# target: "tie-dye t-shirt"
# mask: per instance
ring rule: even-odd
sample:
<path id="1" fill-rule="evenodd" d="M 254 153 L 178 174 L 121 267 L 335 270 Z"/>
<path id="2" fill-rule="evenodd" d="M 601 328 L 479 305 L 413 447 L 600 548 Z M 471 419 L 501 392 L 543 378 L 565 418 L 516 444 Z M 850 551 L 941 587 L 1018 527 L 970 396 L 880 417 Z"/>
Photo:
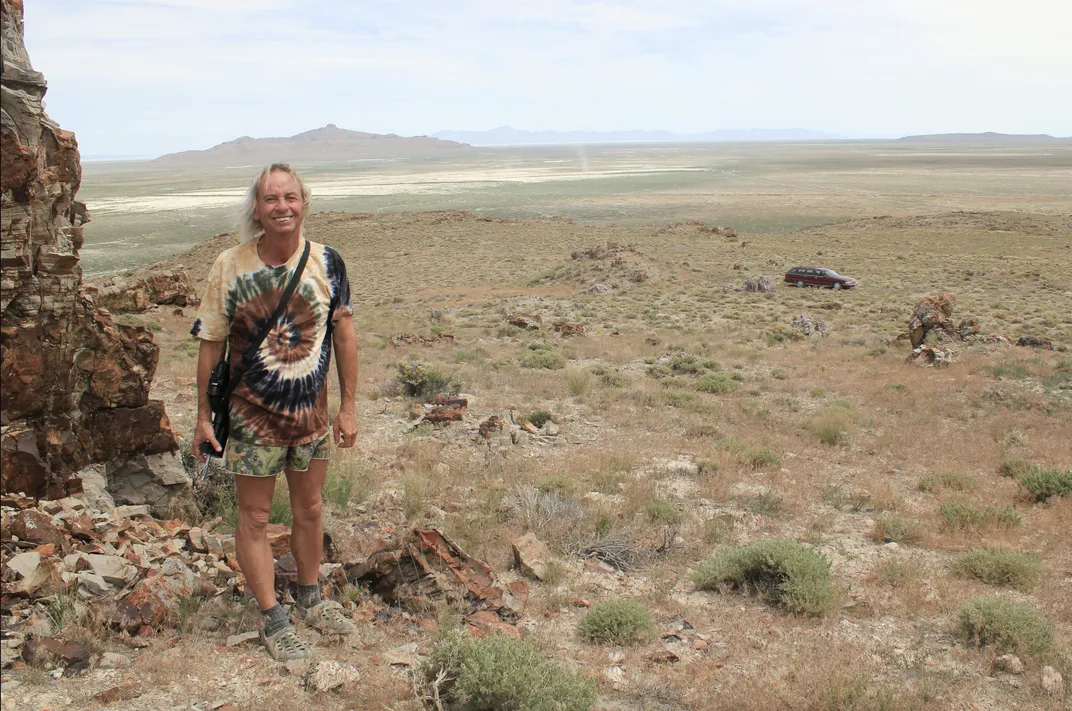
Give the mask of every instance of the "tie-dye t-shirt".
<path id="1" fill-rule="evenodd" d="M 330 365 L 331 343 L 327 336 L 329 313 L 332 321 L 353 315 L 345 264 L 335 249 L 310 241 L 310 254 L 301 279 L 279 320 L 265 338 L 244 377 L 231 396 L 229 436 L 236 441 L 269 446 L 295 446 L 311 442 L 322 436 L 328 428 L 326 381 Z M 215 262 L 191 334 L 208 342 L 228 339 L 232 378 L 248 345 L 274 311 L 299 261 L 305 244 L 304 237 L 288 263 L 275 267 L 265 264 L 258 255 L 256 239 L 224 251 Z"/>

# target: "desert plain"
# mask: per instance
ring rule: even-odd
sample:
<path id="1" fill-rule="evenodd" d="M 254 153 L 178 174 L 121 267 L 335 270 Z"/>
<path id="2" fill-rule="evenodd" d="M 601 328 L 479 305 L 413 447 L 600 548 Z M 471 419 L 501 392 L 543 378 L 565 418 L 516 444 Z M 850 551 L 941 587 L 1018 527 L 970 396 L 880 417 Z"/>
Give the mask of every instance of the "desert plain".
<path id="1" fill-rule="evenodd" d="M 360 352 L 359 444 L 334 457 L 325 500 L 327 528 L 343 560 L 359 560 L 372 540 L 436 528 L 505 581 L 524 580 L 511 545 L 529 533 L 548 547 L 515 631 L 524 641 L 584 683 L 531 708 L 668 709 L 1066 709 L 1072 671 L 1072 494 L 1072 343 L 1072 141 L 950 143 L 886 141 L 482 149 L 466 162 L 411 159 L 300 166 L 314 193 L 306 235 L 340 250 L 349 269 Z M 419 612 L 389 604 L 367 587 L 335 589 L 360 627 L 343 643 L 321 640 L 317 655 L 356 668 L 362 679 L 319 694 L 255 646 L 225 643 L 260 624 L 253 603 L 240 597 L 190 600 L 178 629 L 133 649 L 78 600 L 56 611 L 67 634 L 131 659 L 129 667 L 56 680 L 33 668 L 5 681 L 4 708 L 89 708 L 96 693 L 122 682 L 140 693 L 108 708 L 393 709 L 447 708 L 428 669 L 465 612 L 444 602 Z M 80 195 L 93 215 L 80 256 L 88 280 L 183 266 L 200 291 L 216 253 L 236 242 L 229 218 L 256 168 L 165 170 L 148 163 L 86 163 Z M 187 334 L 196 310 L 161 307 L 117 319 L 149 328 L 162 350 L 152 397 L 163 398 L 176 431 L 188 441 L 194 419 L 196 341 Z M 938 368 L 908 363 L 907 321 L 918 301 L 940 293 L 954 296 L 953 321 L 975 319 L 978 337 L 945 340 L 953 362 Z M 786 268 L 800 265 L 828 267 L 860 281 L 852 290 L 798 289 L 781 281 Z M 438 392 L 466 398 L 463 419 L 442 425 L 423 421 Z M 233 527 L 234 505 L 224 489 L 202 515 Z M 592 634 L 595 608 L 623 600 L 630 606 L 601 608 L 623 634 Z M 787 598 L 781 587 L 805 575 L 803 598 Z M 275 522 L 286 524 L 285 487 L 280 484 Z M 758 550 L 768 563 L 729 570 Z M 1064 696 L 1042 680 L 1061 673 Z M 1043 340 L 1052 347 L 1018 346 L 1022 336 Z M 766 275 L 774 289 L 748 291 Z M 494 415 L 503 427 L 476 429 Z"/>

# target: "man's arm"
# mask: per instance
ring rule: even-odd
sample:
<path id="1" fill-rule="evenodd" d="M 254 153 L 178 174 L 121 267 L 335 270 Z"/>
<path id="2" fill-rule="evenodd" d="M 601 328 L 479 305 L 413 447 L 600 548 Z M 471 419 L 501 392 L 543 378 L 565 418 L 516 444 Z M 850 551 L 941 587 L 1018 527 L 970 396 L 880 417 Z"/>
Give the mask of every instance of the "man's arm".
<path id="1" fill-rule="evenodd" d="M 219 443 L 214 436 L 211 420 L 212 415 L 207 392 L 212 371 L 222 356 L 226 345 L 226 341 L 209 341 L 201 339 L 197 367 L 197 395 L 198 409 L 195 430 L 191 446 L 194 454 L 200 461 L 205 462 L 205 456 L 200 450 L 201 442 L 208 442 L 217 453 L 222 451 Z"/>
<path id="2" fill-rule="evenodd" d="M 345 316 L 338 319 L 332 326 L 333 339 L 341 396 L 340 409 L 334 423 L 333 432 L 336 444 L 343 448 L 351 447 L 356 442 L 357 430 L 356 401 L 358 377 L 358 364 L 357 341 L 351 316 Z"/>

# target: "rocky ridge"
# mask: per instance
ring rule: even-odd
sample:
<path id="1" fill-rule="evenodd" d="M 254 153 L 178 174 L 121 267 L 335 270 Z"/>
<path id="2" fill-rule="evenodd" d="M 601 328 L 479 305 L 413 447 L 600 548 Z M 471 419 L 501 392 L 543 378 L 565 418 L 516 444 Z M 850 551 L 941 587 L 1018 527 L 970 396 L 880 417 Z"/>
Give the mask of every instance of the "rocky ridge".
<path id="1" fill-rule="evenodd" d="M 23 40 L 23 6 L 16 0 L 2 0 L 3 71 L 0 92 L 0 136 L 2 183 L 0 266 L 0 388 L 3 394 L 0 421 L 0 487 L 4 492 L 22 491 L 37 497 L 59 498 L 83 490 L 79 472 L 94 463 L 106 464 L 106 488 L 113 488 L 124 475 L 132 472 L 167 489 L 151 503 L 165 507 L 188 501 L 189 480 L 159 471 L 158 463 L 177 473 L 177 444 L 162 401 L 148 398 L 160 351 L 148 329 L 119 324 L 82 289 L 82 272 L 78 255 L 89 213 L 75 198 L 81 179 L 80 157 L 74 134 L 61 128 L 44 113 L 45 78 L 32 67 Z"/>

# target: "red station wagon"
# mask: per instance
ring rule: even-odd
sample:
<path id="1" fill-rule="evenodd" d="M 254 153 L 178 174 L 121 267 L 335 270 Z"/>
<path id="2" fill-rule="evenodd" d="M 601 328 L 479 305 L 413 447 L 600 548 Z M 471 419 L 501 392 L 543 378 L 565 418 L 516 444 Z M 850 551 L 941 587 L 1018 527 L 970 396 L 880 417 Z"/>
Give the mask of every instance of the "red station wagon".
<path id="1" fill-rule="evenodd" d="M 836 290 L 857 287 L 857 281 L 850 277 L 840 275 L 830 269 L 814 267 L 794 267 L 785 274 L 784 281 L 799 287 L 812 286 L 832 288 Z"/>

